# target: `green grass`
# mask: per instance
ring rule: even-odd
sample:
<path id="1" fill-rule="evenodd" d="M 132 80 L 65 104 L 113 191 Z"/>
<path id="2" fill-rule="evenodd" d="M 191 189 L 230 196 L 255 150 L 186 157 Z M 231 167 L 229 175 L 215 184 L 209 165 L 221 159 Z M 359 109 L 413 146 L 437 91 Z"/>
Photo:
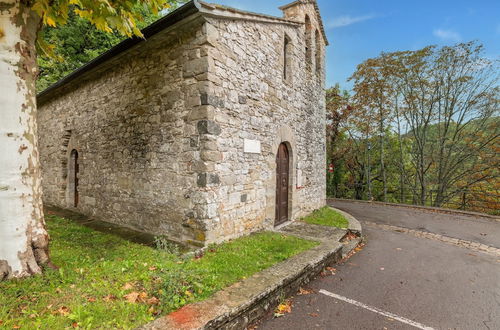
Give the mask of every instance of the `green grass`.
<path id="1" fill-rule="evenodd" d="M 301 220 L 307 223 L 328 226 L 336 227 L 341 228 L 347 228 L 349 223 L 347 219 L 343 215 L 329 207 L 324 207 L 314 211 L 310 214 Z"/>
<path id="2" fill-rule="evenodd" d="M 21 280 L 13 280 L 0 283 L 0 328 L 12 328 L 16 326 L 27 329 L 57 329 L 74 327 L 89 328 L 134 328 L 189 303 L 205 299 L 217 291 L 300 252 L 313 247 L 319 243 L 269 232 L 262 232 L 219 245 L 211 246 L 202 258 L 181 258 L 169 253 L 127 241 L 116 236 L 95 231 L 59 217 L 49 216 L 46 221 L 51 238 L 51 256 L 54 263 L 59 266 L 59 270 L 46 270 L 45 274 Z M 131 293 L 141 294 L 136 302 L 129 302 L 124 296 Z M 157 298 L 160 304 L 154 304 Z"/>

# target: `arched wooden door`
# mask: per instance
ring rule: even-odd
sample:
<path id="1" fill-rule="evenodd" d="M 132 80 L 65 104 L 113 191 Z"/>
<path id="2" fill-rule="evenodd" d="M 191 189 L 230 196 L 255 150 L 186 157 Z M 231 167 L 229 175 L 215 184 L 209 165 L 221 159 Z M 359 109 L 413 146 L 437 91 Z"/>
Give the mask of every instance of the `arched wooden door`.
<path id="1" fill-rule="evenodd" d="M 276 226 L 288 221 L 288 206 L 289 184 L 289 152 L 287 147 L 285 143 L 281 143 L 279 147 L 276 160 L 277 165 L 276 180 L 276 213 L 275 224 Z"/>
<path id="2" fill-rule="evenodd" d="M 70 186 L 69 185 L 70 191 L 70 197 L 72 200 L 73 207 L 77 207 L 79 202 L 78 178 L 79 168 L 78 158 L 78 154 L 77 150 L 73 150 L 71 151 L 70 160 L 70 182 L 69 180 Z"/>

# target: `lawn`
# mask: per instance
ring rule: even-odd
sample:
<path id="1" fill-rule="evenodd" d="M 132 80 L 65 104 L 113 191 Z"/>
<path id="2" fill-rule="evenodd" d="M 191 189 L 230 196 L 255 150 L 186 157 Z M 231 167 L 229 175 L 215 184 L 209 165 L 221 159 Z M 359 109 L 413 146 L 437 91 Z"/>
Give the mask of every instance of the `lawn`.
<path id="1" fill-rule="evenodd" d="M 114 235 L 99 232 L 79 225 L 69 220 L 54 216 L 47 216 L 47 224 L 51 239 L 51 256 L 54 263 L 59 266 L 59 270 L 48 270 L 42 275 L 22 280 L 13 280 L 0 283 L 0 328 L 45 329 L 55 329 L 76 327 L 85 328 L 135 328 L 188 303 L 205 299 L 217 291 L 233 283 L 314 246 L 319 243 L 270 232 L 262 232 L 209 248 L 203 256 L 186 258 L 161 250 L 127 241 Z"/>
<path id="2" fill-rule="evenodd" d="M 343 228 L 347 228 L 349 223 L 347 219 L 343 215 L 329 207 L 324 207 L 314 211 L 307 216 L 301 219 L 303 221 L 308 223 L 313 224 Z"/>

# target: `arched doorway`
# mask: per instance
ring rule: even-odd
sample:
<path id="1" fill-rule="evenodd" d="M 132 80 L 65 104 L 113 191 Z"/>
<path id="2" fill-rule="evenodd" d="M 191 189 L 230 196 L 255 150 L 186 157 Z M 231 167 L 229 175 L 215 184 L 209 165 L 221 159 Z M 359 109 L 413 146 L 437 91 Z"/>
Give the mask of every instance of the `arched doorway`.
<path id="1" fill-rule="evenodd" d="M 289 182 L 290 178 L 289 171 L 289 165 L 290 161 L 289 156 L 289 151 L 287 146 L 285 143 L 281 143 L 279 146 L 276 159 L 276 163 L 277 167 L 276 172 L 276 209 L 275 226 L 279 225 L 289 220 L 288 218 L 289 190 Z"/>
<path id="2" fill-rule="evenodd" d="M 78 175 L 79 169 L 78 158 L 78 154 L 77 150 L 73 149 L 70 154 L 69 171 L 69 182 L 68 187 L 71 206 L 76 207 L 78 206 L 79 199 L 78 184 Z"/>

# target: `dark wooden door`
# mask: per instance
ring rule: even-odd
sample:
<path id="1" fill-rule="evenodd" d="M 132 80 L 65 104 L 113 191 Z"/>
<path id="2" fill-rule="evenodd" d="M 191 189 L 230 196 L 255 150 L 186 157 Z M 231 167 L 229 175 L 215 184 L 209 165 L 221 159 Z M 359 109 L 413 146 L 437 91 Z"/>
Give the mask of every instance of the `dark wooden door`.
<path id="1" fill-rule="evenodd" d="M 72 150 L 71 155 L 71 161 L 74 163 L 72 164 L 73 170 L 73 178 L 71 178 L 74 184 L 73 185 L 73 195 L 74 199 L 73 201 L 74 207 L 77 207 L 79 202 L 79 193 L 78 188 L 79 190 L 78 184 L 79 184 L 78 180 L 79 168 L 78 157 L 78 153 L 76 150 Z"/>
<path id="2" fill-rule="evenodd" d="M 289 153 L 286 144 L 282 143 L 279 147 L 276 161 L 277 165 L 276 180 L 276 214 L 275 225 L 278 225 L 288 221 L 288 200 L 289 178 Z"/>

